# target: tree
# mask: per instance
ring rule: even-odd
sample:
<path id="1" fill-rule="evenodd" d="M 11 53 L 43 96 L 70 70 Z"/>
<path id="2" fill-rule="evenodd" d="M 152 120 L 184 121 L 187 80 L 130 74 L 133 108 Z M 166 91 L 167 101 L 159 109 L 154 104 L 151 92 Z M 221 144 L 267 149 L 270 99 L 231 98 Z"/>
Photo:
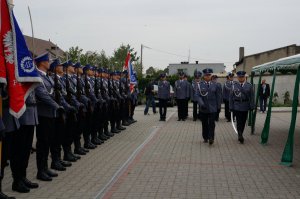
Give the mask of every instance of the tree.
<path id="1" fill-rule="evenodd" d="M 132 49 L 128 43 L 126 46 L 123 44 L 121 44 L 121 45 L 118 49 L 114 50 L 113 56 L 110 58 L 110 62 L 113 67 L 117 70 L 122 70 L 123 67 L 125 63 L 124 63 L 128 52 L 130 53 L 131 57 L 131 61 L 134 62 L 136 62 L 140 59 L 138 58 L 136 50 L 135 52 L 133 47 Z"/>
<path id="2" fill-rule="evenodd" d="M 68 55 L 68 59 L 69 59 L 73 62 L 77 62 L 81 55 L 83 51 L 83 49 L 82 49 L 77 46 L 75 47 L 73 47 L 69 48 L 69 49 L 67 53 Z"/>
<path id="3" fill-rule="evenodd" d="M 151 66 L 152 67 L 149 67 L 146 71 L 146 75 L 153 76 L 156 72 L 155 68 Z"/>

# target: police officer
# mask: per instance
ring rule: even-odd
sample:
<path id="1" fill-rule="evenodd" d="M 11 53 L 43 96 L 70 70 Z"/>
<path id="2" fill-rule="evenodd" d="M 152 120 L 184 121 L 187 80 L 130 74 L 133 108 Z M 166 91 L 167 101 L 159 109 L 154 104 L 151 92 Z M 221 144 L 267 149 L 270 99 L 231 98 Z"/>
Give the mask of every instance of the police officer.
<path id="1" fill-rule="evenodd" d="M 12 134 L 20 128 L 20 124 L 18 120 L 9 113 L 9 101 L 7 93 L 7 91 L 3 89 L 3 85 L 1 83 L 1 95 L 3 98 L 3 114 L 1 119 L 3 119 L 3 123 L 1 120 L 0 125 L 0 141 L 2 142 L 1 161 L 1 166 L 0 187 L 0 199 L 15 199 L 14 197 L 10 197 L 3 193 L 2 190 L 2 182 L 4 175 L 4 170 L 7 165 L 7 160 L 9 160 L 12 137 Z"/>
<path id="2" fill-rule="evenodd" d="M 176 81 L 175 84 L 174 94 L 177 101 L 178 113 L 178 121 L 183 120 L 181 121 L 185 121 L 186 117 L 186 101 L 188 101 L 190 92 L 190 88 L 186 80 L 184 80 L 184 75 L 185 75 L 181 70 L 178 74 L 179 76 L 179 80 Z"/>
<path id="3" fill-rule="evenodd" d="M 214 142 L 215 134 L 215 121 L 216 115 L 218 111 L 221 107 L 221 94 L 218 90 L 216 83 L 215 83 L 211 81 L 211 77 L 213 72 L 213 70 L 209 68 L 207 68 L 202 71 L 204 75 L 203 79 L 204 80 L 200 82 L 197 93 L 196 93 L 195 97 L 197 101 L 200 106 L 200 110 L 202 115 L 202 134 L 205 144 L 209 139 L 209 143 L 211 146 Z"/>
<path id="4" fill-rule="evenodd" d="M 246 81 L 246 76 L 245 78 L 246 72 L 244 71 L 238 71 L 237 74 L 237 79 L 239 80 L 233 83 L 232 91 L 230 94 L 229 104 L 230 110 L 234 112 L 236 117 L 237 125 L 238 136 L 238 140 L 242 145 L 244 142 L 243 134 L 249 110 L 253 110 L 255 108 L 254 101 L 254 93 L 252 84 Z"/>
<path id="5" fill-rule="evenodd" d="M 21 193 L 25 193 L 29 192 L 31 188 L 38 188 L 38 184 L 34 183 L 27 179 L 26 172 L 28 165 L 29 158 L 32 145 L 34 132 L 34 128 L 38 123 L 38 116 L 37 111 L 36 100 L 34 90 L 29 95 L 26 100 L 26 110 L 20 118 L 19 117 L 20 128 L 12 133 L 11 151 L 11 155 L 10 164 L 12 172 L 13 180 L 12 188 L 13 190 Z"/>
<path id="6" fill-rule="evenodd" d="M 82 66 L 79 62 L 74 65 L 75 71 L 75 72 L 71 77 L 70 81 L 75 85 L 76 89 L 76 98 L 81 104 L 78 111 L 76 128 L 74 134 L 74 154 L 83 155 L 84 155 L 90 151 L 86 148 L 83 148 L 81 144 L 81 135 L 84 131 L 85 127 L 87 126 L 87 122 L 86 117 L 88 113 L 87 113 L 90 100 L 89 99 L 86 95 L 83 81 L 82 77 L 83 73 L 83 68 Z M 91 146 L 90 145 L 86 145 L 86 147 L 91 148 Z"/>
<path id="7" fill-rule="evenodd" d="M 222 87 L 221 83 L 218 82 L 218 76 L 216 75 L 212 75 L 212 82 L 216 83 L 218 91 L 219 92 L 221 93 L 221 99 L 222 97 Z M 218 108 L 216 115 L 216 121 L 219 121 L 219 115 L 221 110 L 219 109 Z"/>
<path id="8" fill-rule="evenodd" d="M 224 82 L 223 91 L 223 100 L 225 107 L 225 117 L 227 120 L 227 122 L 230 122 L 231 120 L 231 118 L 229 106 L 229 100 L 230 92 L 232 91 L 233 81 L 234 74 L 230 72 L 229 72 L 226 77 L 227 79 L 225 83 Z"/>
<path id="9" fill-rule="evenodd" d="M 54 99 L 54 83 L 52 79 L 48 76 L 47 72 L 50 66 L 49 63 L 49 56 L 47 52 L 35 58 L 36 66 L 37 64 L 39 74 L 42 79 L 43 83 L 41 83 L 35 88 L 35 92 L 37 100 L 38 116 L 39 124 L 36 129 L 36 136 L 37 140 L 36 145 L 36 154 L 37 168 L 38 170 L 37 175 L 37 179 L 44 181 L 51 181 L 53 177 L 59 176 L 48 168 L 48 159 L 51 136 L 55 130 L 55 118 L 64 111 L 64 108 L 57 103 Z"/>
<path id="10" fill-rule="evenodd" d="M 165 73 L 161 73 L 160 76 L 160 80 L 158 83 L 158 91 L 157 95 L 159 102 L 159 107 L 160 121 L 164 121 L 166 120 L 167 106 L 167 102 L 170 98 L 170 84 L 166 79 L 166 75 Z"/>
<path id="11" fill-rule="evenodd" d="M 198 117 L 199 118 L 200 118 L 199 115 L 199 110 L 201 110 L 197 107 L 199 107 L 198 103 L 195 98 L 195 96 L 197 92 L 198 88 L 198 84 L 200 83 L 202 74 L 201 71 L 197 71 L 197 69 L 194 73 L 194 80 L 192 82 L 192 92 L 191 99 L 193 103 L 193 121 L 196 121 Z"/>

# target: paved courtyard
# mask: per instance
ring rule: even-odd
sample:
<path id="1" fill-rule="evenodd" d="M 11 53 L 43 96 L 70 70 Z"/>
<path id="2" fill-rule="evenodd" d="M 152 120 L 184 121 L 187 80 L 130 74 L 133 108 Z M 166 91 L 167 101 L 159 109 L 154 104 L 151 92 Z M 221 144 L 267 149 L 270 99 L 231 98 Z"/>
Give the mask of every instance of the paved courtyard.
<path id="1" fill-rule="evenodd" d="M 300 120 L 298 116 L 295 137 L 294 164 L 292 168 L 279 165 L 282 153 L 287 137 L 291 114 L 290 112 L 274 112 L 272 116 L 269 144 L 265 146 L 260 145 L 260 135 L 266 114 L 257 114 L 256 135 L 250 135 L 250 127 L 246 128 L 244 145 L 239 144 L 230 123 L 226 122 L 222 112 L 220 121 L 216 124 L 216 139 L 213 146 L 203 143 L 201 133 L 201 125 L 199 121 L 195 122 L 190 118 L 186 121 L 177 121 L 177 108 L 169 108 L 166 122 L 158 122 L 159 116 L 151 114 L 146 116 L 143 115 L 143 106 L 138 106 L 136 112 L 135 118 L 139 121 L 83 157 L 64 172 L 59 172 L 59 176 L 51 182 L 42 182 L 35 179 L 36 173 L 35 154 L 31 155 L 28 171 L 28 178 L 39 183 L 40 188 L 31 190 L 29 194 L 20 194 L 11 190 L 12 180 L 9 167 L 6 171 L 6 175 L 3 181 L 3 192 L 18 198 L 62 199 L 67 198 L 85 199 L 96 198 L 134 199 L 171 198 L 261 198 L 300 198 Z"/>

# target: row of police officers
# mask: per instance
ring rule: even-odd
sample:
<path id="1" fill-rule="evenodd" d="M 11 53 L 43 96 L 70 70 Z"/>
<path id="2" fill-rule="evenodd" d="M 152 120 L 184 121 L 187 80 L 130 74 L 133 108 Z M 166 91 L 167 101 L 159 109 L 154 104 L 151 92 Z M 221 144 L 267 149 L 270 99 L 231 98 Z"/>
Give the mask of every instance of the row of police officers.
<path id="1" fill-rule="evenodd" d="M 88 152 L 123 130 L 137 120 L 133 120 L 134 110 L 137 103 L 137 96 L 138 92 L 136 88 L 130 91 L 127 71 L 120 72 L 116 71 L 112 72 L 103 68 L 97 68 L 89 65 L 83 66 L 79 63 L 74 64 L 69 60 L 63 63 L 58 59 L 53 60 L 50 65 L 49 55 L 46 53 L 35 58 L 35 62 L 42 81 L 30 94 L 26 100 L 26 111 L 18 120 L 8 113 L 8 100 L 4 100 L 3 111 L 3 123 L 5 128 L 1 128 L 1 137 L 3 144 L 3 148 L 1 170 L 1 179 L 3 179 L 3 171 L 9 158 L 13 178 L 12 189 L 18 192 L 25 193 L 29 192 L 31 188 L 37 188 L 39 185 L 27 179 L 26 174 L 27 167 L 32 145 L 35 126 L 36 128 L 36 151 L 37 179 L 44 181 L 52 181 L 53 178 L 59 175 L 52 170 L 64 171 L 75 162 L 80 159 L 81 155 L 86 155 Z M 0 198 L 13 198 L 6 195 L 0 191 Z M 2 97 L 8 97 L 5 92 L 2 88 Z M 51 165 L 48 165 L 48 157 L 51 157 Z M 80 143 L 82 135 L 84 143 Z"/>
<path id="2" fill-rule="evenodd" d="M 246 81 L 246 71 L 237 71 L 237 80 L 233 81 L 234 75 L 233 73 L 228 73 L 226 81 L 223 86 L 217 81 L 217 76 L 213 74 L 213 69 L 207 68 L 202 71 L 203 72 L 195 70 L 194 77 L 192 84 L 187 81 L 187 77 L 183 72 L 179 72 L 179 79 L 175 82 L 174 91 L 174 96 L 176 100 L 178 109 L 178 121 L 185 121 L 188 116 L 188 103 L 190 99 L 193 103 L 193 120 L 195 121 L 199 118 L 202 123 L 202 136 L 205 143 L 213 144 L 215 139 L 215 121 L 219 121 L 219 116 L 222 100 L 225 105 L 225 117 L 229 123 L 232 117 L 231 115 L 235 116 L 237 124 L 238 141 L 243 144 L 244 142 L 243 134 L 249 110 L 253 110 L 255 106 L 254 103 L 254 93 L 252 85 Z M 160 110 L 160 121 L 165 121 L 166 113 L 166 103 L 170 98 L 170 84 L 166 79 L 166 75 L 161 73 L 158 85 L 158 95 Z"/>

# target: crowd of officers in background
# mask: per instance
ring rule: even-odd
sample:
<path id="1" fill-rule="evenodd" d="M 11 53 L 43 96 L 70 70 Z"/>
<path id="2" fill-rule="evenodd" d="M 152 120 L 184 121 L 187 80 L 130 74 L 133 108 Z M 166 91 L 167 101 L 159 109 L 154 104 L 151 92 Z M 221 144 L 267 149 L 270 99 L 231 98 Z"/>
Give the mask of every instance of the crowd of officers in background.
<path id="1" fill-rule="evenodd" d="M 174 97 L 175 97 L 178 109 L 178 121 L 185 121 L 188 116 L 188 104 L 191 99 L 193 106 L 193 121 L 200 119 L 202 123 L 202 136 L 205 143 L 213 144 L 215 139 L 215 122 L 219 120 L 219 116 L 221 109 L 221 103 L 224 102 L 225 106 L 225 117 L 229 123 L 232 118 L 236 118 L 238 140 L 242 145 L 244 142 L 243 134 L 249 110 L 253 110 L 255 106 L 254 103 L 254 91 L 252 86 L 246 79 L 246 71 L 237 71 L 237 80 L 234 82 L 234 73 L 227 73 L 227 79 L 223 86 L 216 80 L 218 79 L 217 75 L 213 75 L 213 69 L 207 68 L 202 71 L 194 71 L 194 78 L 191 84 L 187 79 L 187 75 L 181 71 L 178 73 L 179 79 L 175 82 L 174 89 Z M 170 84 L 166 79 L 166 74 L 160 74 L 160 80 L 158 83 L 158 92 L 157 97 L 159 101 L 160 117 L 160 121 L 165 121 L 167 109 L 167 101 L 170 100 Z M 232 112 L 233 117 L 230 116 Z"/>
<path id="2" fill-rule="evenodd" d="M 38 188 L 39 185 L 27 179 L 26 171 L 33 142 L 34 130 L 36 126 L 36 151 L 37 179 L 44 181 L 52 181 L 53 178 L 59 175 L 52 170 L 64 171 L 88 152 L 123 130 L 137 120 L 133 119 L 134 111 L 137 101 L 138 90 L 134 87 L 133 91 L 130 92 L 128 75 L 127 71 L 110 71 L 104 68 L 97 68 L 89 65 L 83 66 L 79 63 L 74 64 L 69 60 L 63 63 L 57 58 L 50 63 L 48 52 L 35 58 L 35 62 L 40 76 L 43 82 L 38 85 L 30 94 L 27 98 L 26 103 L 26 111 L 18 120 L 9 114 L 7 100 L 4 101 L 3 110 L 4 135 L 1 136 L 3 144 L 1 171 L 1 181 L 3 177 L 4 168 L 9 160 L 13 179 L 12 190 L 22 193 L 27 193 L 33 188 Z M 14 198 L 6 195 L 0 191 L 0 198 Z M 51 164 L 48 166 L 48 157 L 51 157 Z M 81 143 L 81 136 L 82 134 L 84 143 Z M 6 95 L 2 92 L 3 97 Z"/>

